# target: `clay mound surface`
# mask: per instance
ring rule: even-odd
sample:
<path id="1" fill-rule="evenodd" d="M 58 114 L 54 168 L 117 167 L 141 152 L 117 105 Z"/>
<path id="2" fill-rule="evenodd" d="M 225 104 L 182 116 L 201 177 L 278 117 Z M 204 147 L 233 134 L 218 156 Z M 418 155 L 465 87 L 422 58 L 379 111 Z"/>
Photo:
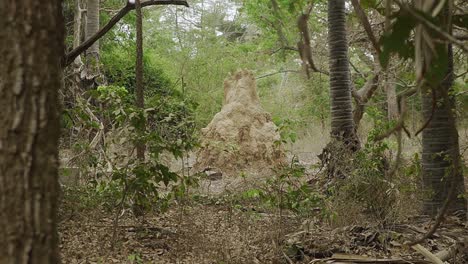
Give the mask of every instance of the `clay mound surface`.
<path id="1" fill-rule="evenodd" d="M 264 171 L 283 162 L 285 156 L 278 142 L 280 138 L 276 125 L 272 122 L 271 115 L 262 108 L 256 91 L 256 84 L 254 76 L 250 71 L 242 70 L 227 78 L 224 82 L 224 100 L 222 109 L 214 117 L 207 127 L 202 129 L 201 147 L 197 154 L 197 159 L 193 169 L 197 171 L 215 167 L 226 174 L 237 175 L 242 171 L 255 172 Z"/>

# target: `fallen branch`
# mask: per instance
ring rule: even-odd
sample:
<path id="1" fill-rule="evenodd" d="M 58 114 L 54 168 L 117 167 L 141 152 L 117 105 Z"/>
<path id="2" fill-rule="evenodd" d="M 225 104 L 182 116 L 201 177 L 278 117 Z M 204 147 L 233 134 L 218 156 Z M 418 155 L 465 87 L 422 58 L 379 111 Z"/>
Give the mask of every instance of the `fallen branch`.
<path id="1" fill-rule="evenodd" d="M 74 60 L 78 56 L 90 47 L 98 40 L 101 38 L 116 24 L 129 12 L 135 8 L 134 4 L 127 3 L 127 5 L 121 9 L 118 13 L 111 18 L 109 22 L 94 35 L 75 48 L 71 51 L 65 54 L 65 55 L 62 59 L 62 67 L 65 67 L 71 64 Z M 151 6 L 156 5 L 181 5 L 189 7 L 188 3 L 184 0 L 149 0 L 141 3 L 141 7 Z"/>
<path id="2" fill-rule="evenodd" d="M 421 254 L 427 259 L 431 262 L 435 264 L 444 264 L 444 262 L 435 255 L 433 254 L 428 250 L 419 244 L 412 246 L 412 248 L 417 251 Z"/>

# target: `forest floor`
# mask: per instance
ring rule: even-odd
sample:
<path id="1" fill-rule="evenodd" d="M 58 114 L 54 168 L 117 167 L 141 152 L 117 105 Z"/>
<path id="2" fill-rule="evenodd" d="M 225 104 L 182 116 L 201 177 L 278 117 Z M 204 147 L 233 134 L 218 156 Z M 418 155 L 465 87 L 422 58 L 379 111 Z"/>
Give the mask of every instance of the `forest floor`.
<path id="1" fill-rule="evenodd" d="M 428 218 L 416 217 L 386 225 L 363 222 L 355 224 L 337 226 L 323 219 L 319 212 L 312 212 L 306 216 L 293 213 L 287 210 L 267 209 L 257 204 L 240 200 L 230 194 L 219 196 L 202 196 L 175 204 L 165 213 L 151 213 L 142 218 L 136 219 L 129 210 L 122 214 L 117 229 L 117 236 L 113 238 L 113 213 L 99 208 L 78 208 L 73 206 L 74 201 L 69 201 L 61 211 L 61 221 L 59 227 L 63 263 L 233 263 L 424 263 L 431 263 L 413 249 L 404 246 L 405 242 L 411 241 L 423 235 L 433 224 Z M 434 236 L 425 241 L 422 246 L 434 254 L 449 249 L 458 248 L 457 256 L 448 263 L 468 263 L 468 226 L 455 218 L 447 218 Z"/>
<path id="2" fill-rule="evenodd" d="M 180 205 L 163 214 L 146 216 L 144 220 L 137 220 L 125 214 L 119 224 L 117 238 L 112 250 L 113 230 L 112 217 L 103 212 L 92 211 L 76 213 L 70 216 L 60 224 L 61 248 L 63 263 L 364 263 L 378 263 L 362 259 L 389 260 L 381 263 L 432 263 L 424 260 L 423 256 L 413 250 L 404 248 L 403 243 L 421 236 L 429 227 L 429 221 L 422 220 L 396 224 L 386 227 L 380 227 L 369 225 L 354 225 L 337 228 L 318 223 L 314 223 L 289 214 L 283 215 L 257 212 L 252 208 L 246 208 L 215 202 L 202 204 Z M 435 235 L 422 245 L 431 252 L 437 252 L 454 247 L 458 243 L 459 250 L 457 260 L 449 263 L 468 263 L 468 230 L 463 224 L 450 218 Z"/>
<path id="3" fill-rule="evenodd" d="M 305 215 L 266 206 L 259 202 L 241 198 L 236 191 L 230 191 L 227 186 L 237 185 L 245 181 L 222 176 L 222 179 L 205 179 L 201 184 L 201 191 L 171 205 L 167 211 L 162 213 L 149 213 L 141 218 L 135 218 L 130 210 L 124 211 L 120 218 L 115 238 L 113 234 L 114 226 L 114 213 L 99 206 L 83 206 L 77 196 L 65 196 L 60 212 L 59 230 L 63 263 L 185 263 L 189 264 L 220 263 L 418 263 L 436 263 L 428 260 L 418 251 L 405 245 L 405 242 L 412 241 L 422 236 L 431 228 L 433 221 L 413 214 L 383 224 L 373 219 L 362 220 L 355 217 L 352 212 L 340 217 L 351 218 L 338 224 L 323 217 L 323 212 L 313 209 Z M 468 263 L 468 224 L 455 218 L 446 218 L 435 234 L 420 245 L 424 248 L 440 257 L 448 251 L 456 249 L 456 255 L 447 262 L 453 264 Z M 298 147 L 295 151 L 302 161 L 308 164 L 316 163 L 316 155 L 309 150 Z M 403 206 L 412 207 L 415 203 L 407 201 Z M 316 142 L 314 147 L 318 150 L 324 147 Z M 305 145 L 302 141 L 298 146 Z"/>

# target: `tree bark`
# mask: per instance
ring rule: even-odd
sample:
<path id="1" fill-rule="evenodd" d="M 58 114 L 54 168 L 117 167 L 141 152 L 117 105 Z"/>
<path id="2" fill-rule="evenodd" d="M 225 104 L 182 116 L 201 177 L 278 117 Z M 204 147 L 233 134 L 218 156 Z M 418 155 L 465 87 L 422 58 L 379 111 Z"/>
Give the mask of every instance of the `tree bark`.
<path id="1" fill-rule="evenodd" d="M 135 87 L 136 105 L 138 108 L 143 109 L 144 107 L 144 98 L 143 75 L 143 43 L 142 20 L 142 12 L 141 7 L 140 0 L 135 0 L 136 20 L 136 85 Z M 145 158 L 145 144 L 139 141 L 136 145 L 137 154 L 137 158 L 143 162 Z M 143 123 L 142 131 L 144 131 L 147 124 Z"/>
<path id="2" fill-rule="evenodd" d="M 343 141 L 347 145 L 354 149 L 358 147 L 359 143 L 356 135 L 353 117 L 351 94 L 351 85 L 349 69 L 346 25 L 345 4 L 345 0 L 328 0 L 328 32 L 329 54 L 330 80 L 331 116 L 331 136 L 336 139 Z"/>
<path id="3" fill-rule="evenodd" d="M 99 55 L 99 40 L 96 40 L 86 51 L 85 58 L 86 66 L 82 74 L 81 78 L 83 79 L 86 89 L 91 89 L 95 88 L 100 81 L 100 70 L 99 64 L 100 60 Z M 87 0 L 87 14 L 85 36 L 86 41 L 96 34 L 99 30 L 100 18 L 99 20 L 100 6 L 100 0 Z"/>
<path id="4" fill-rule="evenodd" d="M 86 33 L 86 37 L 85 35 L 86 40 L 89 39 L 99 31 L 99 25 L 100 21 L 99 16 L 100 0 L 87 0 L 87 14 Z M 97 40 L 87 49 L 86 54 L 86 56 L 91 56 L 97 59 L 98 59 L 99 55 L 99 40 Z"/>
<path id="5" fill-rule="evenodd" d="M 384 78 L 385 82 L 384 85 L 384 89 L 386 94 L 387 102 L 387 116 L 389 121 L 393 121 L 398 120 L 399 116 L 397 97 L 396 90 L 396 85 L 394 84 L 395 78 L 387 71 Z M 389 32 L 391 25 L 390 17 L 392 12 L 392 0 L 385 0 L 385 24 L 384 22 L 385 32 Z M 392 59 L 390 58 L 387 69 L 392 69 Z"/>
<path id="6" fill-rule="evenodd" d="M 73 43 L 73 49 L 75 49 L 80 45 L 81 39 L 82 21 L 82 17 L 81 0 L 76 0 L 75 7 L 74 18 L 74 22 Z M 75 65 L 81 66 L 82 65 L 82 61 L 80 56 L 77 56 L 74 60 Z"/>
<path id="7" fill-rule="evenodd" d="M 0 263 L 59 263 L 57 224 L 57 199 L 59 191 L 58 178 L 58 151 L 59 127 L 58 91 L 61 85 L 62 72 L 60 62 L 64 52 L 64 22 L 62 16 L 61 0 L 17 0 L 15 1 L 0 1 L 0 56 L 3 60 L 0 64 L 0 104 L 2 111 L 0 118 Z"/>
<path id="8" fill-rule="evenodd" d="M 448 44 L 448 53 L 449 63 L 446 76 L 439 87 L 433 90 L 436 92 L 437 103 L 433 104 L 433 96 L 428 92 L 422 94 L 423 120 L 427 120 L 431 119 L 429 123 L 422 132 L 422 164 L 423 186 L 425 190 L 432 194 L 424 199 L 424 205 L 423 212 L 434 217 L 442 207 L 446 199 L 454 199 L 450 203 L 448 209 L 449 214 L 460 210 L 466 218 L 467 206 L 466 198 L 463 197 L 464 191 L 464 179 L 461 161 L 458 134 L 454 112 L 455 108 L 454 98 L 451 98 L 449 94 L 453 81 L 453 56 L 452 45 Z M 450 192 L 453 185 L 454 194 L 450 195 Z"/>

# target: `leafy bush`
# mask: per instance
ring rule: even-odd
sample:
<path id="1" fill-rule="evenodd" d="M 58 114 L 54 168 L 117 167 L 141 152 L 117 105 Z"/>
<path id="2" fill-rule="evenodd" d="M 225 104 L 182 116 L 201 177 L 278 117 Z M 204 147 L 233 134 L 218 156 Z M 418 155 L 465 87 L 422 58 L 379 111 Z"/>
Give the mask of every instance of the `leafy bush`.
<path id="1" fill-rule="evenodd" d="M 104 74 L 109 84 L 110 84 L 127 88 L 132 95 L 136 85 L 135 66 L 135 47 L 112 46 L 102 52 L 102 61 Z M 162 66 L 157 63 L 153 57 L 145 53 L 143 57 L 144 73 L 143 83 L 145 92 L 147 95 L 152 96 L 156 94 L 171 95 L 178 92 L 173 89 L 173 85 L 171 80 L 164 71 Z"/>
<path id="2" fill-rule="evenodd" d="M 181 158 L 183 153 L 191 149 L 196 143 L 191 131 L 192 117 L 193 113 L 188 102 L 177 97 L 159 96 L 160 100 L 153 97 L 149 104 L 156 107 L 141 109 L 135 106 L 133 97 L 128 90 L 120 86 L 101 86 L 89 93 L 94 103 L 90 104 L 82 100 L 73 111 L 74 119 L 90 134 L 95 134 L 90 143 L 87 137 L 83 141 L 89 144 L 81 144 L 80 150 L 88 157 L 94 157 L 92 166 L 96 174 L 92 182 L 98 196 L 103 197 L 102 201 L 114 201 L 105 205 L 113 209 L 116 205 L 121 208 L 131 206 L 137 216 L 151 208 L 166 209 L 169 199 L 175 195 L 179 195 L 191 185 L 195 183 L 184 178 L 171 171 L 166 165 L 161 162 L 161 154 L 170 153 L 176 158 Z M 138 160 L 134 152 L 136 143 L 145 144 L 147 151 L 147 158 L 143 161 Z M 169 191 L 161 192 L 162 186 L 174 185 L 173 192 Z M 96 144 L 95 139 L 102 138 L 101 144 Z M 115 145 L 124 150 L 115 151 Z"/>
<path id="3" fill-rule="evenodd" d="M 322 209 L 323 196 L 315 190 L 313 188 L 306 180 L 305 168 L 299 164 L 296 158 L 294 158 L 289 166 L 283 166 L 274 171 L 275 177 L 269 179 L 259 189 L 251 189 L 243 193 L 244 198 L 257 199 L 263 202 L 268 206 L 285 209 L 288 209 L 301 214 L 307 214 L 318 208 Z"/>

